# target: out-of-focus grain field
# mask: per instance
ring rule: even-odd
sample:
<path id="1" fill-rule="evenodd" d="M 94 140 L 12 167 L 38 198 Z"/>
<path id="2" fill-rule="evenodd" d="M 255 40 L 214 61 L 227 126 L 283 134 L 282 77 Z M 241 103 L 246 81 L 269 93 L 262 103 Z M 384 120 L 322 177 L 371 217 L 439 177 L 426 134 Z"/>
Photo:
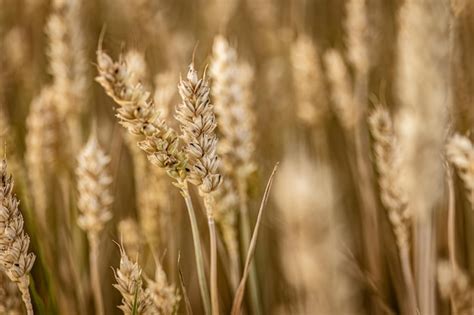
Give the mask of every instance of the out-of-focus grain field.
<path id="1" fill-rule="evenodd" d="M 465 0 L 0 0 L 0 315 L 171 314 L 296 314 L 327 315 L 362 314 L 457 315 L 474 314 L 474 137 L 474 2 Z"/>

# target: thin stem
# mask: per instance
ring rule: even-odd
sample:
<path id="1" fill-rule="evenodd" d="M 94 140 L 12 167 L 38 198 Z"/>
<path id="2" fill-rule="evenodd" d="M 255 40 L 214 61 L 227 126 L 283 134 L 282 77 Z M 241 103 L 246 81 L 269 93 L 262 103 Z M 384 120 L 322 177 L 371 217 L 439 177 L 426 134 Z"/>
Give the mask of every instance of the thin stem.
<path id="1" fill-rule="evenodd" d="M 181 180 L 178 184 L 181 190 L 182 195 L 186 204 L 190 221 L 192 231 L 194 247 L 196 263 L 197 268 L 199 285 L 204 308 L 205 314 L 210 315 L 211 313 L 211 305 L 209 297 L 209 293 L 207 283 L 204 266 L 204 262 L 200 240 L 200 235 L 197 222 L 193 205 L 189 193 L 187 182 Z"/>
<path id="2" fill-rule="evenodd" d="M 104 315 L 104 305 L 101 292 L 100 280 L 99 263 L 99 244 L 98 240 L 97 235 L 89 232 L 88 236 L 90 248 L 89 260 L 90 262 L 90 278 L 94 299 L 96 314 L 100 315 Z"/>
<path id="3" fill-rule="evenodd" d="M 23 301 L 27 312 L 27 315 L 32 315 L 34 314 L 32 305 L 31 298 L 29 291 L 29 275 L 24 275 L 17 284 L 18 284 L 19 291 L 21 292 Z"/>
<path id="4" fill-rule="evenodd" d="M 240 207 L 240 229 L 242 240 L 243 253 L 247 253 L 249 248 L 250 242 L 250 223 L 248 206 L 247 201 L 247 186 L 245 180 L 239 177 L 238 182 L 238 187 Z M 251 303 L 252 313 L 256 315 L 261 315 L 262 313 L 260 301 L 256 267 L 255 266 L 255 262 L 252 260 L 250 264 L 249 281 L 249 291 L 251 299 Z"/>
<path id="5" fill-rule="evenodd" d="M 409 248 L 407 246 L 403 246 L 399 248 L 400 261 L 402 267 L 402 271 L 407 291 L 407 298 L 410 311 L 410 314 L 417 314 L 417 310 L 416 291 L 413 274 L 411 269 L 410 258 Z"/>
<path id="6" fill-rule="evenodd" d="M 213 203 L 213 197 L 209 194 L 204 194 L 204 202 L 206 210 L 208 221 L 209 230 L 210 236 L 210 262 L 211 260 L 210 269 L 211 298 L 212 308 L 212 315 L 219 315 L 219 301 L 217 279 L 217 243 L 215 223 L 214 218 Z"/>

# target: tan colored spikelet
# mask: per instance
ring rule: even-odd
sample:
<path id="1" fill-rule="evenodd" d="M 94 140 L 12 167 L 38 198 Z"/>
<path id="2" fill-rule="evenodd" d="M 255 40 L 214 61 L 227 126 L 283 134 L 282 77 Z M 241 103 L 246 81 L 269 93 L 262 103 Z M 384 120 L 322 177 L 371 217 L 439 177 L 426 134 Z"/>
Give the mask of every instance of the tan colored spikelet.
<path id="1" fill-rule="evenodd" d="M 112 217 L 110 210 L 113 199 L 110 186 L 113 181 L 107 169 L 110 159 L 100 146 L 95 131 L 93 131 L 87 143 L 81 152 L 78 159 L 78 166 L 76 171 L 77 177 L 77 184 L 79 193 L 78 206 L 80 213 L 78 220 L 78 224 L 91 238 L 97 238 L 99 233 L 103 230 L 104 226 Z"/>
<path id="2" fill-rule="evenodd" d="M 34 263 L 36 257 L 32 252 L 28 253 L 30 239 L 24 230 L 24 220 L 19 208 L 19 201 L 13 193 L 13 187 L 14 183 L 11 175 L 7 175 L 7 163 L 4 158 L 0 163 L 0 201 L 1 205 L 0 210 L 0 266 L 10 280 L 16 284 L 21 293 L 28 315 L 33 314 L 33 310 L 29 291 L 30 275 L 29 275 Z"/>
<path id="3" fill-rule="evenodd" d="M 308 35 L 300 35 L 291 47 L 291 59 L 293 74 L 293 83 L 296 96 L 297 116 L 302 122 L 311 126 L 320 126 L 327 114 L 328 110 L 327 98 L 325 90 L 324 78 L 320 62 L 317 48 L 315 44 Z"/>
<path id="4" fill-rule="evenodd" d="M 328 79 L 331 86 L 331 98 L 334 106 L 334 110 L 338 117 L 343 127 L 349 130 L 353 129 L 359 118 L 360 113 L 356 107 L 353 97 L 352 87 L 347 68 L 343 59 L 339 52 L 335 50 L 330 50 L 324 54 L 324 61 L 326 66 Z"/>
<path id="5" fill-rule="evenodd" d="M 347 16 L 345 26 L 347 36 L 348 54 L 348 59 L 357 71 L 364 74 L 368 72 L 370 66 L 369 53 L 369 29 L 367 11 L 367 0 L 349 0 L 346 4 L 346 8 Z"/>
<path id="6" fill-rule="evenodd" d="M 18 315 L 22 314 L 21 307 L 22 302 L 19 294 L 17 286 L 11 281 L 7 277 L 1 270 L 0 272 L 0 314 L 13 315 Z"/>
<path id="7" fill-rule="evenodd" d="M 210 101 L 210 90 L 208 81 L 205 75 L 201 78 L 198 77 L 198 73 L 195 69 L 194 64 L 190 64 L 186 79 L 181 79 L 178 88 L 182 101 L 178 106 L 176 110 L 176 118 L 180 123 L 183 141 L 185 145 L 184 150 L 187 156 L 188 164 L 190 171 L 188 179 L 191 183 L 197 185 L 202 193 L 209 193 L 215 190 L 219 185 L 221 181 L 221 175 L 218 173 L 219 161 L 217 154 L 217 138 L 215 134 L 216 122 L 213 106 Z"/>
<path id="8" fill-rule="evenodd" d="M 453 268 L 447 261 L 442 261 L 438 263 L 437 278 L 440 292 L 442 297 L 451 299 L 453 308 L 452 313 L 458 315 L 466 315 L 471 314 L 474 310 L 473 300 L 474 294 L 474 290 L 467 274 L 466 274 L 457 267 Z"/>
<path id="9" fill-rule="evenodd" d="M 108 95 L 113 98 L 119 106 L 117 109 L 117 117 L 121 125 L 127 129 L 131 134 L 141 137 L 139 147 L 146 152 L 149 160 L 154 164 L 167 170 L 168 174 L 175 179 L 181 179 L 186 177 L 185 166 L 186 162 L 184 154 L 179 149 L 179 139 L 175 131 L 171 128 L 161 119 L 153 100 L 148 92 L 141 83 L 136 83 L 136 76 L 131 72 L 125 60 L 121 58 L 116 63 L 99 47 L 97 54 L 97 65 L 99 73 L 96 79 L 103 87 Z"/>
<path id="10" fill-rule="evenodd" d="M 174 314 L 178 311 L 179 303 L 181 298 L 178 289 L 173 285 L 168 283 L 166 275 L 161 265 L 158 262 L 156 269 L 155 276 L 155 280 L 147 279 L 147 290 L 149 293 L 150 298 L 152 302 L 150 314 Z"/>
<path id="11" fill-rule="evenodd" d="M 119 307 L 125 315 L 131 315 L 133 310 L 134 305 L 136 305 L 136 314 L 139 315 L 149 314 L 149 310 L 152 303 L 148 292 L 143 288 L 142 269 L 137 262 L 132 262 L 125 252 L 125 251 L 121 246 L 120 251 L 121 256 L 120 263 L 120 267 L 114 270 L 115 278 L 117 283 L 113 285 L 120 293 L 122 296 L 122 303 Z"/>
<path id="12" fill-rule="evenodd" d="M 251 66 L 245 63 L 239 63 L 236 50 L 231 46 L 225 38 L 221 36 L 217 36 L 214 41 L 213 48 L 213 57 L 210 69 L 210 73 L 213 81 L 213 88 L 212 93 L 215 104 L 215 110 L 219 125 L 218 129 L 223 138 L 219 140 L 218 150 L 219 154 L 222 159 L 222 166 L 226 174 L 231 174 L 245 178 L 254 171 L 256 166 L 254 161 L 255 145 L 255 117 L 252 107 L 252 100 L 253 70 Z"/>
<path id="13" fill-rule="evenodd" d="M 467 137 L 455 134 L 449 141 L 446 147 L 447 156 L 450 162 L 455 166 L 458 173 L 461 178 L 468 193 L 468 198 L 471 204 L 474 209 L 474 148 L 471 141 Z"/>
<path id="14" fill-rule="evenodd" d="M 143 239 L 143 235 L 138 224 L 135 219 L 130 218 L 122 220 L 118 223 L 118 232 L 120 239 L 123 244 L 124 249 L 127 254 L 132 257 L 138 257 L 141 248 L 143 248 L 144 243 Z"/>
<path id="15" fill-rule="evenodd" d="M 381 200 L 388 213 L 388 217 L 393 227 L 396 238 L 397 244 L 400 248 L 408 248 L 410 244 L 409 242 L 411 218 L 407 203 L 407 199 L 398 179 L 399 161 L 397 156 L 398 152 L 392 121 L 388 110 L 379 105 L 373 111 L 369 117 L 369 123 L 370 131 L 374 139 L 374 145 L 375 161 L 379 175 L 379 182 L 381 193 Z"/>

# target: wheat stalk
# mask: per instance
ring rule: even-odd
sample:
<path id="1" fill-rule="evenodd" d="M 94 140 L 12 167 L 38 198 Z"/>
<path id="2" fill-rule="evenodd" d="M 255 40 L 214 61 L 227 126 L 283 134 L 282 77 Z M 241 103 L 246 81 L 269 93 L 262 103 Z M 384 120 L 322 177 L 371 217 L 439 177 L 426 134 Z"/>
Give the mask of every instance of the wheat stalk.
<path id="1" fill-rule="evenodd" d="M 78 219 L 78 225 L 86 232 L 90 247 L 90 268 L 91 282 L 94 294 L 96 311 L 99 315 L 104 313 L 104 308 L 100 284 L 99 255 L 99 236 L 105 225 L 112 217 L 110 207 L 113 201 L 110 190 L 112 179 L 108 173 L 107 167 L 110 162 L 110 157 L 106 155 L 100 146 L 94 129 L 87 143 L 82 150 L 78 158 L 77 177 L 77 184 L 79 196 L 77 205 L 80 211 Z"/>
<path id="2" fill-rule="evenodd" d="M 1 205 L 0 210 L 0 266 L 10 280 L 16 284 L 21 293 L 28 315 L 33 315 L 33 309 L 30 294 L 28 289 L 30 281 L 29 274 L 33 266 L 36 256 L 32 253 L 28 253 L 30 239 L 24 230 L 24 220 L 19 208 L 19 201 L 13 193 L 13 187 L 14 183 L 11 175 L 7 175 L 7 162 L 4 158 L 0 163 L 0 201 Z"/>

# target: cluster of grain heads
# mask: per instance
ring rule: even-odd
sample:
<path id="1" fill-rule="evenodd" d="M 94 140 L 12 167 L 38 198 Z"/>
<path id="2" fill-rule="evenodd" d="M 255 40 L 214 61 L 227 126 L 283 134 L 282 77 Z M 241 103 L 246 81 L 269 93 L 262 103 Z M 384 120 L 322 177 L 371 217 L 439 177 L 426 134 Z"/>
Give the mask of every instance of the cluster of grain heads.
<path id="1" fill-rule="evenodd" d="M 467 196 L 473 208 L 474 208 L 474 167 L 473 169 L 474 161 L 474 148 L 471 142 L 467 137 L 456 134 L 449 140 L 446 149 L 447 156 L 450 162 L 455 166 L 457 170 L 459 175 L 463 182 L 468 195 Z"/>
<path id="2" fill-rule="evenodd" d="M 7 163 L 4 158 L 0 163 L 0 201 L 1 205 L 0 210 L 0 268 L 8 277 L 13 282 L 17 285 L 21 295 L 28 314 L 33 315 L 33 308 L 29 291 L 30 278 L 30 272 L 33 266 L 36 256 L 32 253 L 28 253 L 30 239 L 24 230 L 24 220 L 19 208 L 19 201 L 13 193 L 13 187 L 14 183 L 12 177 L 7 172 Z"/>
<path id="3" fill-rule="evenodd" d="M 97 314 L 103 314 L 104 308 L 101 291 L 100 280 L 99 261 L 99 246 L 100 234 L 107 222 L 111 220 L 112 216 L 110 209 L 113 199 L 111 192 L 111 187 L 112 179 L 107 169 L 110 162 L 110 158 L 102 149 L 99 144 L 95 130 L 91 134 L 87 143 L 80 153 L 78 160 L 78 166 L 76 171 L 77 177 L 77 186 L 79 194 L 77 205 L 80 212 L 78 219 L 78 226 L 85 231 L 89 242 L 90 250 L 89 254 L 91 283 L 94 294 Z"/>
<path id="4" fill-rule="evenodd" d="M 296 103 L 296 114 L 298 119 L 310 126 L 319 126 L 325 121 L 328 110 L 327 98 L 325 84 L 325 80 L 316 45 L 308 35 L 300 35 L 291 47 L 291 61 L 293 73 L 293 78 Z"/>

